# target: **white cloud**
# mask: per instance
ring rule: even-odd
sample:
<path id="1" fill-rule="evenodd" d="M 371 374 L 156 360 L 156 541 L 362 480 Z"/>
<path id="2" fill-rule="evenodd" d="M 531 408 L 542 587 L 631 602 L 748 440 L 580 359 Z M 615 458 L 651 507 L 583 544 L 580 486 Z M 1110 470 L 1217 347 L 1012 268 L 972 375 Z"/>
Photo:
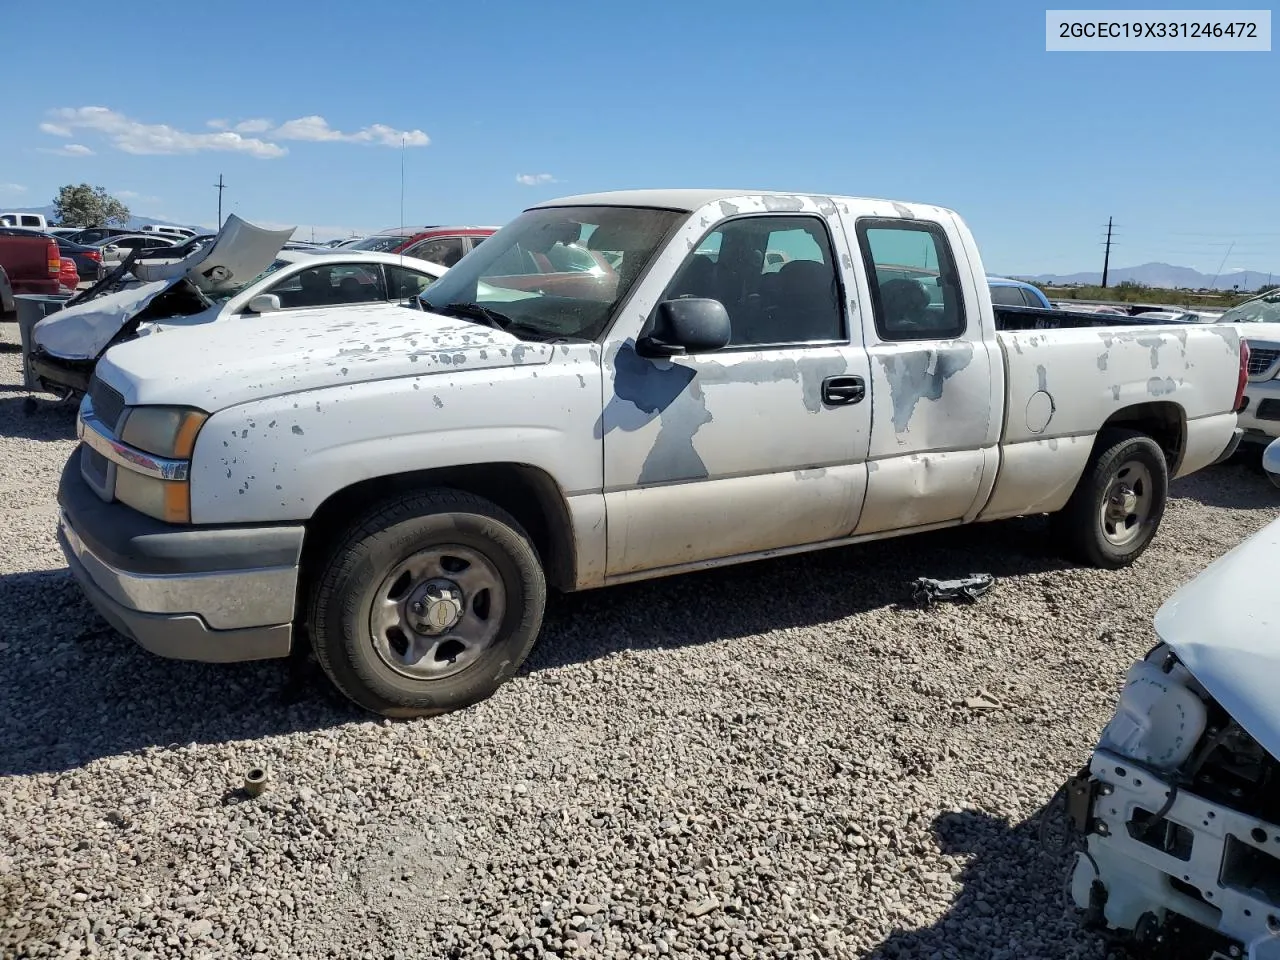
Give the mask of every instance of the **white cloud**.
<path id="1" fill-rule="evenodd" d="M 104 107 L 90 106 L 77 108 L 62 108 L 52 112 L 59 127 L 94 131 L 105 136 L 116 149 L 135 155 L 162 155 L 217 151 L 243 153 L 262 159 L 278 158 L 288 151 L 279 145 L 255 138 L 246 138 L 232 131 L 205 133 L 186 132 L 164 124 L 146 124 Z"/>
<path id="2" fill-rule="evenodd" d="M 23 185 L 15 183 L 0 183 L 0 193 L 9 193 L 7 194 L 24 193 L 27 191 L 27 187 Z"/>
<path id="3" fill-rule="evenodd" d="M 75 130 L 88 130 L 102 135 L 119 151 L 137 155 L 169 155 L 214 151 L 240 153 L 262 159 L 280 158 L 289 152 L 275 140 L 363 143 L 392 147 L 405 146 L 421 147 L 430 144 L 430 138 L 421 130 L 399 130 L 383 124 L 373 124 L 350 133 L 335 129 L 320 115 L 301 117 L 276 126 L 265 118 L 250 118 L 233 123 L 225 119 L 207 120 L 206 125 L 212 132 L 185 131 L 166 124 L 145 123 L 103 106 L 73 107 L 50 111 L 51 121 L 40 124 L 41 131 L 54 136 L 72 137 Z M 89 148 L 81 146 L 76 150 L 54 151 L 82 154 Z M 258 133 L 265 136 L 244 136 Z"/>
<path id="4" fill-rule="evenodd" d="M 117 190 L 112 192 L 115 197 L 127 202 L 138 201 L 149 203 L 154 203 L 159 202 L 160 198 L 153 195 L 145 195 L 133 190 Z"/>
<path id="5" fill-rule="evenodd" d="M 316 142 L 339 142 L 370 143 L 391 147 L 399 147 L 403 138 L 404 146 L 420 147 L 429 145 L 430 139 L 426 133 L 420 130 L 400 130 L 381 124 L 374 124 L 352 133 L 345 133 L 331 127 L 321 115 L 310 115 L 285 122 L 271 131 L 271 135 L 279 139 Z"/>
<path id="6" fill-rule="evenodd" d="M 522 185 L 533 186 L 559 182 L 552 174 L 546 173 L 539 173 L 535 174 L 516 174 L 516 181 Z"/>
<path id="7" fill-rule="evenodd" d="M 53 155 L 66 156 L 90 156 L 94 155 L 94 151 L 86 145 L 75 143 L 71 143 L 55 148 L 38 148 L 40 152 Z"/>

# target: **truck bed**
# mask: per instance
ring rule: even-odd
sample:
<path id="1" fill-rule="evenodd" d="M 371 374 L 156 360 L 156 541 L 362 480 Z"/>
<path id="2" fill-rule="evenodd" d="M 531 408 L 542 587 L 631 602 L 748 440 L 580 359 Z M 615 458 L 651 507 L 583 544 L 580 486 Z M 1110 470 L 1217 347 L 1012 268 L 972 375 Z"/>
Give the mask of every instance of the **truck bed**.
<path id="1" fill-rule="evenodd" d="M 1061 329 L 1141 325 L 1145 326 L 1162 325 L 1181 328 L 1195 324 L 1173 322 L 1166 319 L 1144 319 L 1143 314 L 1133 315 L 1098 314 L 1081 311 L 1059 310 L 993 304 L 997 331 L 1043 329 Z"/>

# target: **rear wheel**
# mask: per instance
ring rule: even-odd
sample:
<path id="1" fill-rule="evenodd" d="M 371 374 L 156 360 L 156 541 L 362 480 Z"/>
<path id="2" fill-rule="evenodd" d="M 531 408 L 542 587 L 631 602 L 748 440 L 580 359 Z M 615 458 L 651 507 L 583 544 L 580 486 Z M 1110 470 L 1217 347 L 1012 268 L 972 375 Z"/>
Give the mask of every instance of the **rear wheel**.
<path id="1" fill-rule="evenodd" d="M 335 547 L 322 570 L 312 596 L 309 624 L 317 660 L 340 691 L 364 708 L 393 718 L 430 715 L 464 708 L 490 696 L 522 664 L 540 631 L 546 594 L 544 574 L 529 539 L 515 519 L 490 502 L 463 492 L 441 489 L 408 495 L 382 504 L 357 521 Z"/>
<path id="2" fill-rule="evenodd" d="M 1163 450 L 1150 437 L 1137 431 L 1119 428 L 1107 428 L 1099 433 L 1089 464 L 1065 508 L 1053 518 L 1057 535 L 1073 558 L 1097 567 L 1116 569 L 1129 565 L 1147 549 L 1161 521 L 1167 500 L 1168 472 Z"/>

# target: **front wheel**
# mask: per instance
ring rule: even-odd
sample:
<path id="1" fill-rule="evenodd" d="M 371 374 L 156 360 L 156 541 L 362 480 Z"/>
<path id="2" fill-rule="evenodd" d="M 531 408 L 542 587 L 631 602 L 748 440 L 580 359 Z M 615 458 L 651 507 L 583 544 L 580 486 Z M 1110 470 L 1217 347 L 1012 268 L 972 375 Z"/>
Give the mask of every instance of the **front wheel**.
<path id="1" fill-rule="evenodd" d="M 1074 558 L 1097 567 L 1117 570 L 1133 563 L 1148 547 L 1161 521 L 1167 500 L 1168 468 L 1162 449 L 1147 435 L 1130 429 L 1108 428 L 1100 432 L 1088 465 L 1068 503 L 1053 519 L 1057 533 L 1067 550 Z"/>
<path id="2" fill-rule="evenodd" d="M 390 717 L 412 717 L 444 713 L 469 706 L 490 696 L 523 663 L 540 631 L 546 596 L 545 577 L 534 548 L 516 520 L 492 503 L 463 492 L 440 488 L 387 501 L 357 520 L 331 553 L 313 590 L 309 621 L 313 646 L 321 666 L 340 691 L 365 709 Z"/>

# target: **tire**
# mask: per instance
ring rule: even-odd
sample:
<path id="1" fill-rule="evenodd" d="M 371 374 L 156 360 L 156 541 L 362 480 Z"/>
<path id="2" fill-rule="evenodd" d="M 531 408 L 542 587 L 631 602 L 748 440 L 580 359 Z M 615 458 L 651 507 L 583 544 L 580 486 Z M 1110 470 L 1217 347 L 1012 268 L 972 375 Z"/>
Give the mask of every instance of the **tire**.
<path id="1" fill-rule="evenodd" d="M 1161 522 L 1167 500 L 1168 470 L 1163 451 L 1149 436 L 1133 429 L 1105 428 L 1099 434 L 1086 469 L 1067 504 L 1053 519 L 1055 533 L 1072 559 L 1105 569 L 1119 569 L 1131 564 L 1147 549 Z M 1113 503 L 1109 514 L 1103 514 L 1112 494 L 1125 492 L 1121 485 L 1134 494 L 1137 502 Z"/>
<path id="2" fill-rule="evenodd" d="M 308 626 L 317 660 L 336 688 L 361 707 L 387 717 L 400 718 L 435 715 L 468 707 L 491 696 L 523 663 L 540 632 L 546 599 L 545 576 L 530 539 L 514 518 L 489 501 L 457 490 L 433 489 L 388 500 L 358 519 L 339 540 L 321 569 L 310 600 Z"/>

